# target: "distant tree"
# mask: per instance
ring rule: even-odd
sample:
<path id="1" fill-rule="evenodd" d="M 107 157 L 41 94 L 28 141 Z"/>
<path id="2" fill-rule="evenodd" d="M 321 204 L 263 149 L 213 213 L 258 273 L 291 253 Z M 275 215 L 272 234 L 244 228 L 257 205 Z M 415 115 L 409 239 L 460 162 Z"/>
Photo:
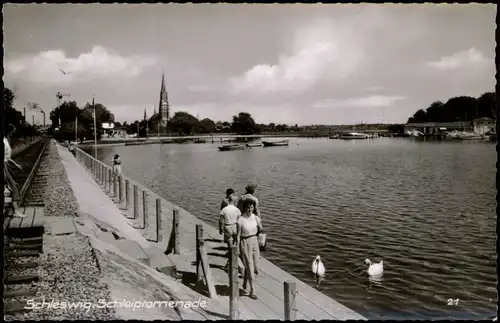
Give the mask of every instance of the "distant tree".
<path id="1" fill-rule="evenodd" d="M 208 118 L 207 118 L 200 120 L 198 126 L 201 133 L 212 133 L 216 131 L 216 125 L 214 121 Z"/>
<path id="2" fill-rule="evenodd" d="M 404 125 L 400 124 L 395 124 L 393 125 L 389 125 L 387 128 L 388 131 L 392 133 L 395 133 L 400 134 L 404 133 Z"/>
<path id="3" fill-rule="evenodd" d="M 478 114 L 482 117 L 486 117 L 496 119 L 497 114 L 496 101 L 496 94 L 493 92 L 487 92 L 483 94 L 478 98 Z"/>
<path id="4" fill-rule="evenodd" d="M 171 131 L 175 133 L 175 132 L 183 134 L 190 134 L 198 130 L 199 120 L 195 117 L 186 112 L 176 112 L 171 120 L 169 124 Z"/>
<path id="5" fill-rule="evenodd" d="M 52 123 L 56 127 L 62 127 L 59 123 L 59 118 L 62 124 L 67 123 L 71 123 L 75 121 L 75 118 L 81 114 L 81 111 L 75 101 L 68 101 L 70 102 L 65 101 L 58 107 L 54 109 L 50 112 L 49 117 Z M 79 118 L 79 122 L 84 121 Z"/>
<path id="6" fill-rule="evenodd" d="M 496 118 L 496 98 L 495 93 L 489 92 L 483 94 L 478 98 L 466 96 L 462 96 L 450 98 L 445 104 L 439 101 L 433 102 L 425 111 L 421 109 L 416 112 L 413 116 L 408 119 L 408 122 L 443 122 L 466 121 L 471 121 L 477 118 L 483 117 Z"/>
<path id="7" fill-rule="evenodd" d="M 96 123 L 97 128 L 102 128 L 102 123 L 106 123 L 113 122 L 115 118 L 113 113 L 110 112 L 103 104 L 99 103 L 95 103 Z M 94 108 L 90 102 L 87 102 L 84 107 L 82 112 L 82 116 L 87 120 L 93 123 L 93 114 Z"/>
<path id="8" fill-rule="evenodd" d="M 237 116 L 233 116 L 233 122 L 231 126 L 231 129 L 235 132 L 239 134 L 252 134 L 256 133 L 257 129 L 256 123 L 255 122 L 251 115 L 251 114 L 244 112 L 240 112 Z"/>

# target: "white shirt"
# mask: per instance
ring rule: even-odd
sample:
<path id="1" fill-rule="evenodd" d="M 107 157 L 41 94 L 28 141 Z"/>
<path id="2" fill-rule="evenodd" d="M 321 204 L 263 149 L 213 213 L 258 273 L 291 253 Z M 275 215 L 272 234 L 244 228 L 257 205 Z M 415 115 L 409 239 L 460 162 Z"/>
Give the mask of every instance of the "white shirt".
<path id="1" fill-rule="evenodd" d="M 239 209 L 235 206 L 231 204 L 222 209 L 220 213 L 222 222 L 223 225 L 236 224 L 241 213 Z"/>
<path id="2" fill-rule="evenodd" d="M 12 150 L 8 141 L 7 138 L 4 137 L 3 139 L 4 147 L 4 153 L 5 151 L 4 158 L 4 162 L 5 162 L 11 159 Z"/>

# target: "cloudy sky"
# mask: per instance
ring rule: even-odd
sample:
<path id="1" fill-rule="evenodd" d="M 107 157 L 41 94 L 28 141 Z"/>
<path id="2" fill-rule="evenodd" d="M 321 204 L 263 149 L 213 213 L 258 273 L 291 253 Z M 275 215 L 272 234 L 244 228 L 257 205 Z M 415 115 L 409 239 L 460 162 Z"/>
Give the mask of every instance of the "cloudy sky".
<path id="1" fill-rule="evenodd" d="M 111 5 L 90 4 L 84 5 L 8 4 L 4 6 L 5 68 L 4 83 L 17 95 L 16 108 L 21 109 L 29 102 L 38 102 L 47 113 L 56 106 L 56 92 L 71 93 L 70 99 L 82 106 L 93 97 L 112 111 L 118 121 L 131 121 L 142 118 L 145 107 L 151 116 L 154 105 L 158 105 L 161 77 L 164 70 L 172 112 L 185 111 L 201 118 L 208 117 L 216 120 L 229 120 L 240 111 L 249 112 L 258 123 L 317 124 L 353 124 L 361 122 L 405 122 L 418 108 L 425 108 L 435 100 L 445 101 L 452 96 L 465 95 L 476 96 L 494 89 L 495 5 L 471 5 L 243 5 L 212 4 L 190 5 L 169 4 Z"/>

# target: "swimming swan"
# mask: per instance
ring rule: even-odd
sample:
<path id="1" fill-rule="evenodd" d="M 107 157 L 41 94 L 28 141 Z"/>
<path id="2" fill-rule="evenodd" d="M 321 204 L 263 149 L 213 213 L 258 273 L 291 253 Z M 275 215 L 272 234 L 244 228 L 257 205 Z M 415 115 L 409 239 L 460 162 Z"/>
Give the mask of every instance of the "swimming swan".
<path id="1" fill-rule="evenodd" d="M 369 259 L 365 259 L 365 264 L 368 264 L 369 266 L 367 273 L 371 276 L 379 275 L 383 273 L 383 260 L 380 261 L 380 263 L 374 263 L 373 265 Z"/>
<path id="2" fill-rule="evenodd" d="M 315 258 L 315 259 L 312 264 L 312 272 L 316 275 L 320 277 L 324 276 L 325 274 L 325 268 L 323 264 L 319 255 Z"/>

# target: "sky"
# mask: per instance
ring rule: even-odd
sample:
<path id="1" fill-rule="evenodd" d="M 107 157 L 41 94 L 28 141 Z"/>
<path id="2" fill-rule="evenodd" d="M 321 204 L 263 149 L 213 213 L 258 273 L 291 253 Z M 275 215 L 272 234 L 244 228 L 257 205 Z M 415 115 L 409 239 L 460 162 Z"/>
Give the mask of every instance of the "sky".
<path id="1" fill-rule="evenodd" d="M 63 100 L 74 100 L 82 107 L 93 98 L 114 113 L 116 121 L 132 121 L 142 119 L 145 108 L 149 117 L 159 102 L 161 79 L 164 72 L 171 112 L 185 111 L 201 119 L 207 117 L 217 121 L 229 121 L 240 112 L 249 112 L 257 123 L 284 123 L 289 125 L 379 123 L 403 123 L 419 109 L 425 109 L 434 101 L 447 101 L 450 97 L 464 95 L 477 97 L 485 92 L 494 91 L 495 6 L 491 4 L 426 4 L 420 5 L 326 4 L 139 4 L 135 5 L 71 4 L 5 4 L 3 8 L 4 20 L 4 84 L 16 94 L 15 107 L 20 110 L 30 102 L 36 102 L 47 114 L 57 106 L 56 93 L 71 94 Z M 28 110 L 27 114 L 34 114 L 38 123 L 42 121 L 41 113 Z"/>

